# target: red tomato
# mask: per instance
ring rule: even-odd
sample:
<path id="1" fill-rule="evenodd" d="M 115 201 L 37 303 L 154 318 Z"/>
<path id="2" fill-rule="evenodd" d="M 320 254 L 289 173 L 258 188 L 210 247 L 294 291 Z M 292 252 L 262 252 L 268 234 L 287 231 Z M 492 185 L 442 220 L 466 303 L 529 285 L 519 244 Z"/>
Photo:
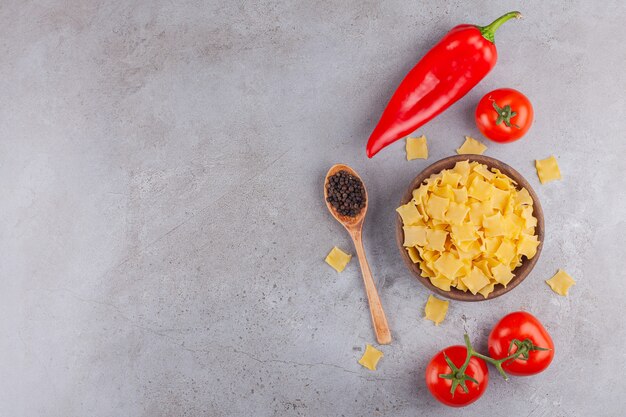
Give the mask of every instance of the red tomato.
<path id="1" fill-rule="evenodd" d="M 529 338 L 535 346 L 550 350 L 531 350 L 528 354 L 528 359 L 519 358 L 504 362 L 502 367 L 507 373 L 520 376 L 531 375 L 539 373 L 546 369 L 550 364 L 554 355 L 554 345 L 550 336 L 538 319 L 529 313 L 520 311 L 508 314 L 498 322 L 489 335 L 488 346 L 490 356 L 495 359 L 502 359 L 517 351 L 517 347 L 511 344 L 513 340 L 523 341 Z"/>
<path id="2" fill-rule="evenodd" d="M 493 141 L 502 143 L 515 141 L 525 135 L 533 122 L 534 112 L 531 104 L 527 97 L 517 90 L 506 88 L 495 90 L 487 94 L 480 100 L 476 109 L 475 118 L 477 126 L 482 134 Z"/>
<path id="3" fill-rule="evenodd" d="M 437 353 L 431 360 L 427 366 L 425 375 L 426 379 L 426 384 L 430 392 L 437 400 L 446 405 L 453 407 L 462 407 L 472 403 L 482 396 L 487 387 L 489 378 L 488 371 L 485 361 L 479 358 L 472 357 L 465 371 L 466 375 L 476 380 L 478 385 L 470 380 L 464 381 L 468 390 L 467 394 L 459 384 L 452 395 L 451 391 L 453 380 L 441 378 L 439 374 L 449 374 L 453 373 L 453 369 L 449 366 L 445 359 L 444 352 L 456 367 L 455 371 L 462 366 L 465 361 L 467 353 L 467 347 L 458 345 L 448 347 Z"/>

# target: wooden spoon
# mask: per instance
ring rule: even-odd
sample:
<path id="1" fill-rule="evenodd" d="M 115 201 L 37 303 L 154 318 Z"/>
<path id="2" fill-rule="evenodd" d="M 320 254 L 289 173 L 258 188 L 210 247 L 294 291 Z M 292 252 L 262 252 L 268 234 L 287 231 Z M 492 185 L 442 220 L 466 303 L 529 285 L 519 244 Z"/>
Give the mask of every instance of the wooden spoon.
<path id="1" fill-rule="evenodd" d="M 362 229 L 369 201 L 363 181 L 353 169 L 346 165 L 340 164 L 336 164 L 329 169 L 324 181 L 324 199 L 330 212 L 335 219 L 344 226 L 352 238 L 355 246 L 363 277 L 373 324 L 377 340 L 379 344 L 387 344 L 391 343 L 391 336 L 384 311 L 366 258 L 364 247 L 362 241 Z M 341 215 L 327 200 L 328 195 L 326 186 L 331 176 L 342 170 L 344 170 L 361 181 L 365 194 L 365 205 L 358 215 L 352 217 Z"/>

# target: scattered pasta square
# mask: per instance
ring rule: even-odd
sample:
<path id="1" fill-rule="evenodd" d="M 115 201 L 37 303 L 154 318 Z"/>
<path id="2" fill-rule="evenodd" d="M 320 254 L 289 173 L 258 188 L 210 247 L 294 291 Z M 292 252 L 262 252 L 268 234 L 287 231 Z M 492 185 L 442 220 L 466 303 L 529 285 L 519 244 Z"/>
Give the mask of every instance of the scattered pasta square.
<path id="1" fill-rule="evenodd" d="M 413 138 L 407 137 L 406 142 L 406 148 L 407 160 L 422 159 L 428 159 L 428 150 L 426 137 L 423 135 L 417 138 Z"/>
<path id="2" fill-rule="evenodd" d="M 458 154 L 473 154 L 482 155 L 487 148 L 485 145 L 473 138 L 465 135 L 466 140 L 465 141 L 457 151 Z"/>
<path id="3" fill-rule="evenodd" d="M 536 168 L 539 179 L 542 184 L 555 180 L 561 180 L 561 175 L 556 158 L 554 156 L 550 156 L 549 158 L 541 160 L 535 160 Z"/>
<path id="4" fill-rule="evenodd" d="M 434 322 L 437 326 L 445 319 L 449 305 L 449 301 L 444 301 L 438 299 L 432 295 L 430 295 L 425 306 L 425 318 Z"/>
<path id="5" fill-rule="evenodd" d="M 375 348 L 371 345 L 367 343 L 366 349 L 364 353 L 357 363 L 361 364 L 364 367 L 375 372 L 378 361 L 385 355 L 381 351 Z"/>
<path id="6" fill-rule="evenodd" d="M 576 283 L 572 277 L 563 270 L 559 269 L 557 273 L 551 278 L 545 281 L 557 295 L 568 296 L 568 289 Z"/>
<path id="7" fill-rule="evenodd" d="M 350 261 L 352 256 L 344 252 L 340 249 L 335 246 L 330 252 L 325 259 L 326 262 L 338 272 L 342 272 Z"/>

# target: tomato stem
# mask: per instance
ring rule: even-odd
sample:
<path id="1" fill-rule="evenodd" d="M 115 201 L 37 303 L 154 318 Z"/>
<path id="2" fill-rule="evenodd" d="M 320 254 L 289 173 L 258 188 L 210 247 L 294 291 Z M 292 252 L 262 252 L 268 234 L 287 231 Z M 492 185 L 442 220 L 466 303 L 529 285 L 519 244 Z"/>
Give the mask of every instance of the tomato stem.
<path id="1" fill-rule="evenodd" d="M 516 349 L 506 357 L 497 360 L 482 354 L 476 351 L 471 344 L 471 343 L 468 333 L 464 334 L 464 339 L 467 350 L 467 356 L 464 365 L 458 370 L 464 372 L 471 358 L 474 357 L 480 358 L 496 367 L 498 371 L 505 380 L 509 379 L 502 366 L 502 365 L 508 361 L 520 358 L 527 361 L 529 357 L 529 352 L 537 350 L 550 350 L 546 348 L 535 346 L 531 340 L 527 338 L 522 341 L 516 339 L 512 340 L 509 348 L 509 352 L 511 352 L 514 346 Z"/>
<path id="2" fill-rule="evenodd" d="M 464 339 L 467 352 L 465 360 L 462 366 L 457 368 L 444 352 L 444 358 L 452 372 L 445 374 L 439 374 L 439 378 L 452 380 L 450 391 L 453 397 L 458 386 L 460 386 L 466 394 L 468 391 L 466 381 L 470 381 L 476 384 L 479 382 L 465 373 L 472 357 L 477 357 L 495 366 L 498 371 L 504 380 L 508 381 L 508 376 L 504 370 L 502 365 L 508 361 L 518 359 L 529 360 L 529 352 L 540 350 L 549 350 L 551 349 L 535 346 L 531 339 L 527 338 L 521 341 L 517 339 L 512 340 L 509 347 L 509 355 L 503 358 L 496 360 L 473 349 L 468 333 L 464 333 Z"/>
<path id="3" fill-rule="evenodd" d="M 522 129 L 519 126 L 511 122 L 511 118 L 518 114 L 512 110 L 511 106 L 507 104 L 503 108 L 499 107 L 497 103 L 492 98 L 492 103 L 495 111 L 498 115 L 494 124 L 498 125 L 503 122 L 504 122 L 507 127 L 511 127 L 512 126 L 518 129 Z"/>
<path id="4" fill-rule="evenodd" d="M 479 384 L 476 379 L 465 374 L 465 370 L 469 362 L 471 357 L 467 356 L 464 364 L 461 368 L 457 368 L 456 366 L 444 352 L 444 358 L 446 362 L 451 370 L 450 374 L 439 374 L 439 377 L 443 379 L 447 379 L 451 380 L 451 387 L 450 392 L 453 398 L 457 387 L 460 386 L 466 394 L 469 392 L 466 381 L 470 381 L 478 385 Z"/>

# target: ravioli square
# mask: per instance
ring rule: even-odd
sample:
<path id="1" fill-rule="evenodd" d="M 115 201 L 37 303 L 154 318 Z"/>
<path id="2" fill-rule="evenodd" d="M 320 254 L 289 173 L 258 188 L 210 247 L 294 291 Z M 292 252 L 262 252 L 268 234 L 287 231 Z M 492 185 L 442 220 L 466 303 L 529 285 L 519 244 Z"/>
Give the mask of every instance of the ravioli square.
<path id="1" fill-rule="evenodd" d="M 452 281 L 444 277 L 438 277 L 432 278 L 431 276 L 430 280 L 432 284 L 436 287 L 445 291 L 450 291 Z"/>
<path id="2" fill-rule="evenodd" d="M 429 187 L 427 185 L 423 184 L 418 188 L 412 191 L 413 200 L 412 198 L 413 203 L 417 206 L 423 204 L 428 194 Z"/>
<path id="3" fill-rule="evenodd" d="M 514 212 L 515 201 L 515 197 L 513 195 L 509 195 L 509 196 L 506 202 L 503 214 L 507 215 L 508 214 Z"/>
<path id="4" fill-rule="evenodd" d="M 542 184 L 555 180 L 561 180 L 561 175 L 560 170 L 556 158 L 553 156 L 549 156 L 551 157 L 541 160 L 536 160 L 536 168 L 539 179 Z"/>
<path id="5" fill-rule="evenodd" d="M 427 243 L 427 232 L 428 228 L 425 226 L 403 226 L 404 236 L 404 247 L 425 246 Z"/>
<path id="6" fill-rule="evenodd" d="M 492 204 L 495 209 L 503 213 L 506 211 L 507 205 L 509 200 L 510 192 L 502 190 L 494 186 L 492 193 Z"/>
<path id="7" fill-rule="evenodd" d="M 480 290 L 477 292 L 480 293 L 486 299 L 491 292 L 493 292 L 495 285 L 495 284 L 496 283 L 492 282 L 488 284 Z"/>
<path id="8" fill-rule="evenodd" d="M 527 228 L 536 227 L 537 225 L 537 219 L 534 217 L 533 212 L 533 207 L 527 206 L 521 210 L 521 216 L 525 221 L 524 227 Z"/>
<path id="9" fill-rule="evenodd" d="M 480 201 L 488 200 L 492 197 L 495 187 L 491 184 L 485 181 L 479 177 L 475 177 L 468 190 L 468 196 Z"/>
<path id="10" fill-rule="evenodd" d="M 502 236 L 506 235 L 506 224 L 503 217 L 500 212 L 498 212 L 492 216 L 485 216 L 483 219 L 483 225 L 485 232 L 485 236 L 488 237 Z"/>
<path id="11" fill-rule="evenodd" d="M 516 254 L 516 248 L 515 244 L 508 240 L 503 240 L 498 249 L 495 253 L 495 257 L 503 263 L 509 265 L 514 258 Z"/>
<path id="12" fill-rule="evenodd" d="M 468 289 L 463 282 L 461 278 L 459 278 L 457 282 L 456 287 L 457 289 L 463 291 L 463 292 L 467 292 Z"/>
<path id="13" fill-rule="evenodd" d="M 421 261 L 421 259 L 417 250 L 415 247 L 406 247 L 405 249 L 407 250 L 409 257 L 413 263 L 417 263 Z"/>
<path id="14" fill-rule="evenodd" d="M 518 216 L 513 213 L 508 213 L 504 218 L 504 228 L 506 232 L 507 237 L 513 240 L 517 239 L 522 231 L 524 226 L 525 222 L 522 218 Z"/>
<path id="15" fill-rule="evenodd" d="M 445 249 L 444 245 L 448 236 L 448 232 L 441 230 L 431 229 L 427 229 L 426 234 L 426 241 L 427 239 L 426 247 L 432 250 L 443 252 Z"/>
<path id="16" fill-rule="evenodd" d="M 501 264 L 498 265 L 493 267 L 492 266 L 491 271 L 493 276 L 496 281 L 506 287 L 509 282 L 513 279 L 515 275 L 511 271 L 508 266 Z"/>
<path id="17" fill-rule="evenodd" d="M 425 306 L 425 318 L 434 322 L 437 326 L 445 319 L 448 309 L 449 305 L 449 301 L 440 300 L 432 295 L 430 295 Z"/>
<path id="18" fill-rule="evenodd" d="M 467 188 L 463 187 L 464 188 L 454 189 L 452 190 L 454 197 L 455 202 L 460 204 L 464 204 L 468 201 L 468 197 Z"/>
<path id="19" fill-rule="evenodd" d="M 498 249 L 502 241 L 502 237 L 488 237 L 484 239 L 484 246 L 486 254 L 490 256 L 494 255 L 495 253 Z"/>
<path id="20" fill-rule="evenodd" d="M 473 168 L 473 172 L 475 172 L 479 174 L 483 177 L 489 182 L 493 182 L 493 180 L 496 176 L 496 174 L 490 171 L 489 170 L 485 165 L 479 164 Z"/>
<path id="21" fill-rule="evenodd" d="M 442 176 L 441 184 L 444 185 L 448 185 L 452 187 L 457 187 L 458 184 L 461 179 L 461 174 L 453 172 L 454 171 L 449 170 L 445 170 Z"/>
<path id="22" fill-rule="evenodd" d="M 454 225 L 451 226 L 452 238 L 455 242 L 472 241 L 477 238 L 476 232 L 476 228 L 473 224 L 465 223 L 466 224 Z"/>
<path id="23" fill-rule="evenodd" d="M 422 159 L 428 159 L 428 150 L 426 137 L 423 135 L 417 138 L 407 137 L 406 142 L 406 148 L 407 160 Z"/>
<path id="24" fill-rule="evenodd" d="M 454 202 L 450 202 L 447 210 L 445 214 L 445 218 L 450 224 L 454 225 L 458 225 L 463 223 L 465 218 L 469 211 L 469 207 L 464 204 Z"/>
<path id="25" fill-rule="evenodd" d="M 445 215 L 444 217 L 445 212 L 448 207 L 450 201 L 449 199 L 440 197 L 436 195 L 431 195 L 426 204 L 427 213 L 431 218 L 441 220 L 445 220 Z"/>
<path id="26" fill-rule="evenodd" d="M 351 259 L 351 255 L 344 252 L 342 250 L 335 246 L 330 252 L 325 259 L 325 262 L 329 264 L 332 267 L 338 272 L 342 272 L 345 268 Z"/>
<path id="27" fill-rule="evenodd" d="M 539 246 L 540 242 L 536 235 L 530 235 L 522 233 L 517 243 L 517 250 L 520 255 L 525 255 L 528 259 L 532 259 L 535 255 L 537 251 L 537 247 Z"/>
<path id="28" fill-rule="evenodd" d="M 513 188 L 513 187 L 511 183 L 508 179 L 500 177 L 497 177 L 493 179 L 493 185 L 499 189 L 506 191 L 512 190 L 510 189 Z"/>
<path id="29" fill-rule="evenodd" d="M 445 277 L 451 280 L 455 277 L 460 268 L 464 265 L 462 261 L 457 257 L 453 254 L 447 252 L 442 254 L 442 256 L 435 261 L 433 265 L 435 267 L 435 271 L 439 273 Z"/>
<path id="30" fill-rule="evenodd" d="M 562 296 L 568 296 L 568 289 L 576 283 L 574 279 L 568 274 L 564 270 L 559 269 L 557 273 L 553 277 L 545 281 L 551 288 L 554 292 Z"/>
<path id="31" fill-rule="evenodd" d="M 410 202 L 397 208 L 396 210 L 401 217 L 404 225 L 416 225 L 423 222 L 421 214 L 418 212 L 417 208 L 413 202 Z"/>
<path id="32" fill-rule="evenodd" d="M 461 176 L 459 181 L 460 185 L 466 185 L 469 174 L 471 170 L 470 164 L 468 160 L 464 160 L 466 161 L 461 161 L 457 162 L 452 170 L 452 172 L 457 173 Z"/>
<path id="33" fill-rule="evenodd" d="M 378 363 L 380 359 L 384 356 L 383 352 L 377 349 L 371 345 L 367 343 L 365 352 L 359 360 L 358 363 L 364 367 L 372 371 L 375 371 Z"/>
<path id="34" fill-rule="evenodd" d="M 493 277 L 489 267 L 487 259 L 483 259 L 478 261 L 474 261 L 473 265 L 478 268 L 491 280 Z"/>
<path id="35" fill-rule="evenodd" d="M 482 252 L 481 246 L 478 240 L 468 242 L 464 242 L 459 248 L 459 258 L 469 260 L 473 259 L 480 255 Z"/>
<path id="36" fill-rule="evenodd" d="M 426 262 L 422 262 L 424 261 L 420 262 L 419 263 L 421 270 L 421 275 L 425 277 L 433 278 L 437 276 L 436 275 L 427 265 Z"/>
<path id="37" fill-rule="evenodd" d="M 532 205 L 533 203 L 532 196 L 531 198 L 530 194 L 526 188 L 522 188 L 518 191 L 516 191 L 516 197 L 515 201 L 517 205 Z"/>
<path id="38" fill-rule="evenodd" d="M 469 275 L 461 279 L 467 288 L 475 295 L 483 288 L 490 283 L 489 279 L 478 267 L 474 267 Z"/>
<path id="39" fill-rule="evenodd" d="M 470 220 L 474 225 L 479 226 L 484 226 L 484 220 L 485 216 L 489 216 L 493 214 L 493 210 L 491 201 L 484 201 L 482 202 L 475 202 L 470 204 Z"/>
<path id="40" fill-rule="evenodd" d="M 439 254 L 435 251 L 427 248 L 423 248 L 419 246 L 416 247 L 416 248 L 424 261 L 429 262 L 431 262 L 435 260 L 439 257 Z"/>
<path id="41" fill-rule="evenodd" d="M 469 136 L 465 136 L 465 141 L 457 151 L 458 154 L 475 154 L 482 155 L 487 148 L 484 144 Z"/>
<path id="42" fill-rule="evenodd" d="M 442 181 L 441 185 L 436 186 L 432 189 L 432 193 L 437 196 L 447 199 L 451 201 L 454 200 L 454 195 L 453 188 L 448 184 L 443 184 L 443 182 Z"/>

